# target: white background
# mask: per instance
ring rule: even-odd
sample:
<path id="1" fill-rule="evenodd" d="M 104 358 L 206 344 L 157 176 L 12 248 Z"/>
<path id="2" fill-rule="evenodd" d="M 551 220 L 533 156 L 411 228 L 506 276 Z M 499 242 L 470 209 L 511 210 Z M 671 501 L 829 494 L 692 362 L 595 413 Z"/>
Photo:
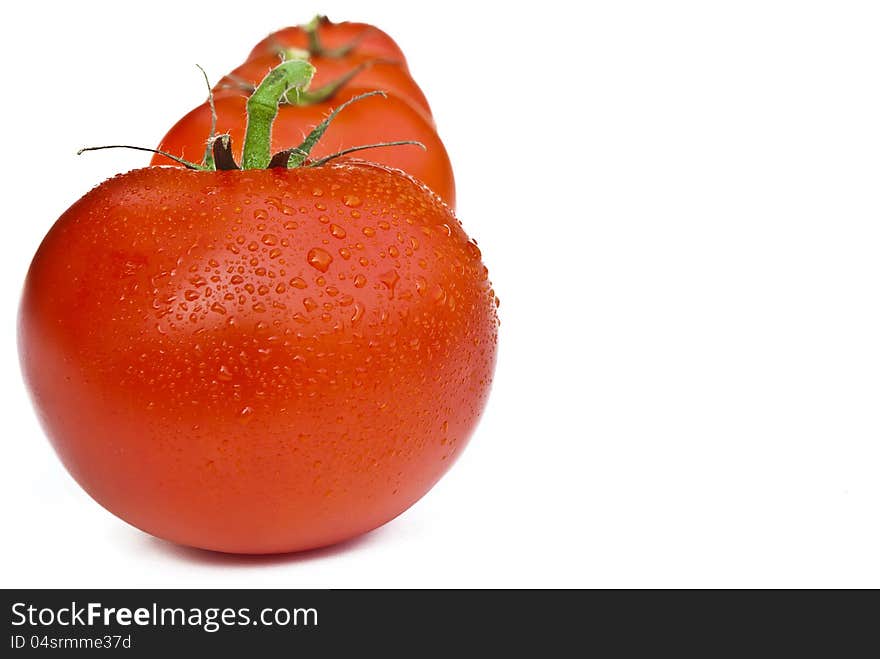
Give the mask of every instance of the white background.
<path id="1" fill-rule="evenodd" d="M 509 3 L 317 2 L 249 2 L 36 2 L 3 4 L 0 37 L 4 75 L 2 97 L 0 312 L 2 586 L 530 587 L 737 586 L 880 586 L 880 14 L 872 2 L 695 2 Z M 501 299 L 501 344 L 495 389 L 483 420 L 463 458 L 429 495 L 395 522 L 343 547 L 281 557 L 230 557 L 174 547 L 129 527 L 93 503 L 63 470 L 36 422 L 19 375 L 14 326 L 18 295 L 29 260 L 51 223 L 76 199 L 107 176 L 146 164 L 145 155 L 114 151 L 75 157 L 79 146 L 120 142 L 154 146 L 173 122 L 205 97 L 196 61 L 215 79 L 238 64 L 262 35 L 320 12 L 379 25 L 399 42 L 428 97 L 456 168 L 462 222 L 480 244 Z"/>

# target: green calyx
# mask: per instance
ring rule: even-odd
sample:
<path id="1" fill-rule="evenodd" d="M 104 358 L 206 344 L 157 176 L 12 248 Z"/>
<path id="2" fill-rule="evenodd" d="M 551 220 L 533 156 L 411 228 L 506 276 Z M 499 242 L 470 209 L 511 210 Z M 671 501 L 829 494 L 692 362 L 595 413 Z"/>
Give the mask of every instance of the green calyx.
<path id="1" fill-rule="evenodd" d="M 367 26 L 363 31 L 348 43 L 335 48 L 325 47 L 321 40 L 319 32 L 321 26 L 332 24 L 326 16 L 317 15 L 306 23 L 298 25 L 299 29 L 305 33 L 307 44 L 305 49 L 290 48 L 280 43 L 275 35 L 271 35 L 268 39 L 270 48 L 283 57 L 288 57 L 291 52 L 303 53 L 299 57 L 306 59 L 313 56 L 319 56 L 329 58 L 341 58 L 350 54 L 360 43 L 370 30 Z"/>
<path id="2" fill-rule="evenodd" d="M 333 81 L 327 83 L 316 89 L 303 88 L 295 95 L 286 95 L 281 98 L 281 105 L 306 106 L 328 101 L 362 72 L 378 64 L 389 64 L 400 65 L 399 61 L 381 58 L 373 58 L 359 63 Z M 236 89 L 249 96 L 255 92 L 256 88 L 252 83 L 233 74 L 229 74 L 225 77 L 230 81 L 222 86 Z M 279 52 L 283 61 L 309 61 L 309 52 L 297 49 L 285 49 Z"/>
<path id="3" fill-rule="evenodd" d="M 247 113 L 248 117 L 242 156 L 242 169 L 264 169 L 271 159 L 271 129 L 278 112 L 279 104 L 282 98 L 290 94 L 295 98 L 309 85 L 316 69 L 307 61 L 296 59 L 283 62 L 269 72 L 247 101 Z"/>
<path id="4" fill-rule="evenodd" d="M 112 145 L 82 148 L 76 153 L 115 148 L 125 148 L 155 153 L 166 157 L 189 169 L 207 171 L 242 169 L 246 170 L 276 168 L 319 167 L 336 158 L 362 150 L 388 146 L 414 145 L 426 149 L 420 142 L 408 140 L 354 146 L 314 161 L 310 160 L 311 151 L 324 134 L 332 121 L 341 111 L 353 103 L 372 96 L 387 96 L 383 91 L 368 92 L 351 98 L 337 107 L 307 135 L 300 145 L 271 154 L 271 138 L 272 126 L 277 116 L 279 104 L 288 100 L 297 100 L 303 95 L 315 72 L 314 66 L 304 59 L 291 59 L 283 62 L 269 72 L 247 101 L 247 122 L 240 166 L 235 162 L 230 136 L 226 134 L 216 135 L 217 117 L 212 95 L 209 90 L 208 104 L 211 112 L 211 126 L 206 149 L 201 163 L 195 163 L 161 150 L 127 145 Z M 205 74 L 205 82 L 211 87 Z"/>
<path id="5" fill-rule="evenodd" d="M 300 26 L 306 34 L 308 39 L 308 51 L 311 56 L 321 56 L 331 58 L 339 58 L 344 57 L 355 49 L 363 37 L 363 33 L 347 44 L 336 48 L 325 48 L 321 42 L 319 35 L 319 29 L 322 24 L 327 24 L 331 21 L 325 16 L 321 15 L 316 15 L 312 20 L 307 23 Z"/>
<path id="6" fill-rule="evenodd" d="M 282 166 L 288 168 L 295 168 L 303 166 L 318 167 L 336 158 L 355 152 L 367 149 L 389 146 L 414 145 L 425 149 L 424 145 L 419 142 L 407 140 L 356 146 L 338 152 L 315 161 L 309 161 L 309 155 L 311 151 L 321 138 L 331 123 L 340 112 L 353 103 L 372 96 L 380 96 L 385 97 L 385 93 L 380 91 L 372 91 L 353 97 L 336 108 L 319 124 L 314 128 L 299 146 L 278 153 L 273 159 L 274 166 Z"/>

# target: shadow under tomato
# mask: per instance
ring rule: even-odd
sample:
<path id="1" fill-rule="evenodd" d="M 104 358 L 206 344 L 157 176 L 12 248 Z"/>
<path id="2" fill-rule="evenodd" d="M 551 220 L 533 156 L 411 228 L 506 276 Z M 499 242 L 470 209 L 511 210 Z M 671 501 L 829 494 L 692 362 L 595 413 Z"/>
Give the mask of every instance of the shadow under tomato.
<path id="1" fill-rule="evenodd" d="M 341 554 L 360 550 L 378 540 L 385 532 L 385 528 L 379 528 L 352 539 L 324 547 L 304 551 L 276 554 L 237 554 L 218 552 L 179 545 L 148 535 L 144 538 L 149 550 L 171 558 L 201 565 L 232 567 L 244 567 L 289 564 L 325 559 Z"/>

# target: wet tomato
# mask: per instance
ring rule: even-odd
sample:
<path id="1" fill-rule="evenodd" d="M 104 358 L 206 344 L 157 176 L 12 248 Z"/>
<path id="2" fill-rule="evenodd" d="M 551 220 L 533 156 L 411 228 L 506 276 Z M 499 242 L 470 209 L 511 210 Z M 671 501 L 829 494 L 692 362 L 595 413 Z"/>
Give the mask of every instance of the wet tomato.
<path id="1" fill-rule="evenodd" d="M 27 276 L 20 313 L 19 336 L 23 370 L 42 423 L 69 472 L 104 507 L 135 526 L 175 542 L 219 551 L 257 553 L 301 550 L 334 543 L 377 527 L 404 511 L 429 490 L 462 451 L 482 411 L 492 379 L 496 346 L 496 303 L 481 256 L 447 206 L 410 177 L 374 164 L 340 161 L 320 167 L 216 172 L 152 167 L 120 175 L 93 189 L 61 216 L 39 248 Z"/>

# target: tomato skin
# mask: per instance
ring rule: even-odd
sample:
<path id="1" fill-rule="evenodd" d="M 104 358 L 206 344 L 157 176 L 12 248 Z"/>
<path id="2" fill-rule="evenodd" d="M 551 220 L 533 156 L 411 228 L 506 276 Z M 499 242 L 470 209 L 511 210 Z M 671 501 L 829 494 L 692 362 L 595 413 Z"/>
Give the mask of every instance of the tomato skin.
<path id="1" fill-rule="evenodd" d="M 423 92 L 400 63 L 363 56 L 352 56 L 343 60 L 325 57 L 310 57 L 308 61 L 316 67 L 316 72 L 310 87 L 313 91 L 334 82 L 350 72 L 359 65 L 369 64 L 368 68 L 361 71 L 349 82 L 348 86 L 365 89 L 386 91 L 408 102 L 423 114 L 429 122 L 434 124 L 429 104 Z M 232 95 L 239 96 L 243 93 L 238 83 L 245 81 L 249 84 L 255 86 L 261 82 L 268 72 L 279 64 L 280 60 L 277 55 L 268 55 L 249 60 L 220 80 L 213 90 L 215 98 Z"/>
<path id="2" fill-rule="evenodd" d="M 355 102 L 336 117 L 311 154 L 314 160 L 352 146 L 399 140 L 415 140 L 425 145 L 425 150 L 415 146 L 402 146 L 378 148 L 363 153 L 370 161 L 400 169 L 423 182 L 452 207 L 455 203 L 455 188 L 453 172 L 445 147 L 434 129 L 426 119 L 406 102 L 392 95 L 371 97 Z M 306 106 L 281 106 L 272 130 L 272 152 L 299 145 L 305 135 L 333 109 L 351 97 L 372 90 L 348 88 L 329 101 Z M 195 162 L 201 161 L 210 132 L 211 118 L 209 106 L 205 103 L 191 111 L 173 126 L 159 144 L 159 149 Z M 237 157 L 242 149 L 246 124 L 246 98 L 241 95 L 216 98 L 217 134 L 230 133 Z M 154 165 L 175 165 L 174 161 L 157 154 L 150 163 Z"/>
<path id="3" fill-rule="evenodd" d="M 387 58 L 401 62 L 405 70 L 407 66 L 403 51 L 389 35 L 373 25 L 355 22 L 346 22 L 334 23 L 325 19 L 319 23 L 317 35 L 323 48 L 330 49 L 342 48 L 357 40 L 356 45 L 346 57 L 353 55 Z M 258 43 L 249 54 L 248 60 L 266 55 L 277 55 L 280 49 L 296 49 L 307 50 L 309 46 L 308 33 L 301 26 L 292 26 L 274 32 Z"/>
<path id="4" fill-rule="evenodd" d="M 119 517 L 152 534 L 182 544 L 224 552 L 269 553 L 303 550 L 338 542 L 375 528 L 401 513 L 429 490 L 463 449 L 484 407 L 494 368 L 497 331 L 495 300 L 478 251 L 445 205 L 409 177 L 372 164 L 349 162 L 313 169 L 199 172 L 164 167 L 137 170 L 102 183 L 64 213 L 41 244 L 27 276 L 20 312 L 19 339 L 23 371 L 44 428 L 67 469 L 92 497 Z"/>

